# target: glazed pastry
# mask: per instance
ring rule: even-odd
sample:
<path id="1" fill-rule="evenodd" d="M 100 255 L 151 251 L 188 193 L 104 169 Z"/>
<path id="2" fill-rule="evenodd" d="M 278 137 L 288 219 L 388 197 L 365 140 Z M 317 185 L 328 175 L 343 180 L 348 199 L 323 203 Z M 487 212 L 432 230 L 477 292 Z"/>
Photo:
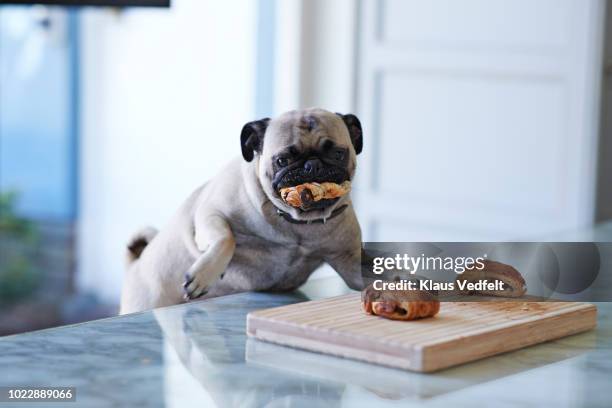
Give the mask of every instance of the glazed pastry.
<path id="1" fill-rule="evenodd" d="M 306 203 L 315 202 L 324 199 L 332 199 L 340 197 L 346 194 L 350 191 L 351 185 L 350 181 L 346 181 L 341 184 L 331 183 L 333 182 L 313 183 L 306 183 L 291 187 L 288 187 L 280 189 L 281 198 L 288 204 L 297 208 L 302 207 Z"/>
<path id="2" fill-rule="evenodd" d="M 418 290 L 394 291 L 377 291 L 371 285 L 362 291 L 362 308 L 366 313 L 379 316 L 393 320 L 413 320 L 435 316 L 439 311 L 440 307 L 440 303 L 430 292 Z"/>
<path id="3" fill-rule="evenodd" d="M 485 279 L 489 281 L 498 280 L 502 281 L 504 285 L 504 290 L 500 291 L 485 290 L 481 291 L 472 291 L 468 293 L 473 294 L 475 293 L 483 295 L 509 297 L 522 297 L 526 292 L 526 283 L 521 274 L 516 269 L 509 265 L 491 260 L 485 260 L 483 269 L 479 270 L 473 265 L 468 266 L 465 272 L 458 276 L 456 280 L 465 280 L 469 282 L 477 282 Z"/>

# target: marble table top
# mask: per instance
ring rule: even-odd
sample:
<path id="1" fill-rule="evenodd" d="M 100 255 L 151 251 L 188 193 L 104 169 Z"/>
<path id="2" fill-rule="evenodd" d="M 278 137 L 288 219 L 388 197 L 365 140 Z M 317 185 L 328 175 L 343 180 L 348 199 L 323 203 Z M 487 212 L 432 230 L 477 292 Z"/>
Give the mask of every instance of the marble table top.
<path id="1" fill-rule="evenodd" d="M 255 310 L 341 294 L 348 291 L 338 279 L 331 278 L 311 282 L 298 292 L 287 294 L 245 293 L 79 324 L 0 338 L 0 386 L 51 386 L 76 387 L 77 401 L 62 404 L 52 403 L 29 405 L 21 402 L 15 406 L 118 407 L 234 407 L 313 407 L 356 406 L 379 407 L 391 406 L 470 407 L 612 407 L 612 303 L 598 303 L 598 326 L 595 330 L 478 361 L 431 374 L 418 374 L 274 345 L 247 338 L 245 331 L 247 313 Z M 568 240 L 604 240 L 612 237 L 612 227 L 594 233 L 566 236 Z"/>

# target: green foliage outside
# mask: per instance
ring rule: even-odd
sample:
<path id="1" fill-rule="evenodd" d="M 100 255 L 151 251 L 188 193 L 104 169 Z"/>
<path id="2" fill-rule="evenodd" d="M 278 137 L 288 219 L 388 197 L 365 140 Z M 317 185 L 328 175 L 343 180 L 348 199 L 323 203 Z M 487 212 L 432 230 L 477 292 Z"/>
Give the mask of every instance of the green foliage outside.
<path id="1" fill-rule="evenodd" d="M 37 257 L 39 236 L 36 227 L 33 222 L 17 215 L 15 209 L 18 196 L 17 192 L 1 192 L 0 197 L 0 305 L 5 305 L 28 297 L 37 289 L 40 276 L 40 272 L 34 261 Z"/>

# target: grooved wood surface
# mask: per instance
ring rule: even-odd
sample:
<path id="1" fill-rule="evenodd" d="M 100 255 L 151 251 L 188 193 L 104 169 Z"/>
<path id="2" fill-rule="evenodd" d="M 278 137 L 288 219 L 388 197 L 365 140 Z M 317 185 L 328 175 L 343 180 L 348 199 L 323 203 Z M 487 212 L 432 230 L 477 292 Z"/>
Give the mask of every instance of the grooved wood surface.
<path id="1" fill-rule="evenodd" d="M 563 302 L 500 301 L 482 302 L 443 302 L 439 314 L 433 318 L 411 321 L 394 321 L 366 314 L 361 311 L 360 294 L 351 294 L 327 299 L 300 303 L 252 312 L 247 315 L 247 334 L 262 340 L 312 351 L 335 355 L 408 370 L 428 372 L 437 370 L 592 329 L 596 326 L 596 306 L 585 303 Z"/>

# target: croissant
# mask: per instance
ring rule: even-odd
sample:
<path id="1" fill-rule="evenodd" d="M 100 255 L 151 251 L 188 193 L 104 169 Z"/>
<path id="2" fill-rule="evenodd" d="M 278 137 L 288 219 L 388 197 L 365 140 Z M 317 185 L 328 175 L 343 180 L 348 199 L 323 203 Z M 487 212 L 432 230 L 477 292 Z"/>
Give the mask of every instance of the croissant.
<path id="1" fill-rule="evenodd" d="M 288 187 L 280 189 L 281 198 L 288 204 L 294 207 L 302 207 L 305 202 L 319 201 L 323 199 L 331 199 L 340 197 L 346 194 L 350 191 L 351 185 L 350 181 L 346 181 L 341 184 L 331 182 L 315 183 L 306 183 L 291 187 Z"/>
<path id="2" fill-rule="evenodd" d="M 368 314 L 376 315 L 393 320 L 412 320 L 435 316 L 440 311 L 440 303 L 430 292 L 418 290 L 394 291 L 377 291 L 371 285 L 362 291 L 362 308 Z"/>
<path id="3" fill-rule="evenodd" d="M 459 280 L 463 279 L 469 282 L 477 282 L 485 279 L 490 280 L 501 280 L 504 284 L 504 290 L 500 291 L 487 290 L 477 291 L 478 294 L 494 296 L 513 297 L 522 297 L 526 292 L 526 283 L 523 277 L 516 269 L 509 265 L 491 260 L 484 260 L 484 267 L 480 270 L 473 265 L 468 266 L 458 279 Z"/>

